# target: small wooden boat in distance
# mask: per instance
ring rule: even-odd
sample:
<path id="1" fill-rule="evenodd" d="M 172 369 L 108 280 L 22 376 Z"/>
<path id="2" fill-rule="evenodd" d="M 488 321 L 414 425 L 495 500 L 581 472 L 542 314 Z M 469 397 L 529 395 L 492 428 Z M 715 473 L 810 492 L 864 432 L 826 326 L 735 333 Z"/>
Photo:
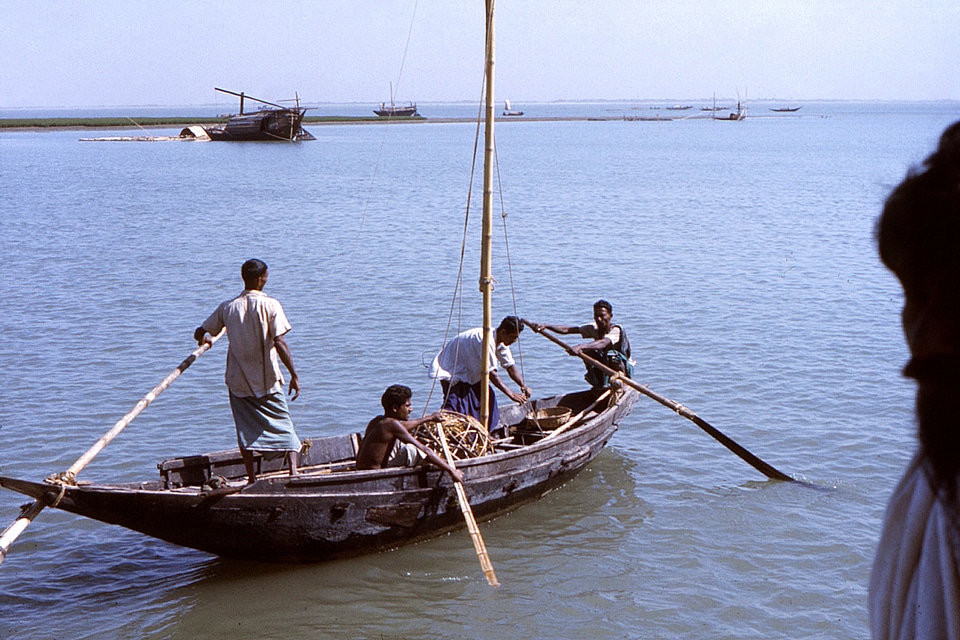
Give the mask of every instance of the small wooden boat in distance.
<path id="1" fill-rule="evenodd" d="M 788 107 L 770 108 L 770 111 L 775 112 L 795 112 L 800 109 L 802 105 L 800 106 L 792 107 Z"/>
<path id="2" fill-rule="evenodd" d="M 398 106 L 391 102 L 389 106 L 382 102 L 379 109 L 374 110 L 375 114 L 380 117 L 390 118 L 405 117 L 412 117 L 419 116 L 416 103 L 410 103 L 406 106 Z"/>
<path id="3" fill-rule="evenodd" d="M 408 102 L 406 106 L 399 106 L 394 103 L 392 85 L 392 81 L 390 84 L 390 100 L 389 105 L 382 102 L 379 109 L 373 111 L 378 117 L 389 118 L 402 118 L 415 117 L 419 116 L 416 103 Z"/>

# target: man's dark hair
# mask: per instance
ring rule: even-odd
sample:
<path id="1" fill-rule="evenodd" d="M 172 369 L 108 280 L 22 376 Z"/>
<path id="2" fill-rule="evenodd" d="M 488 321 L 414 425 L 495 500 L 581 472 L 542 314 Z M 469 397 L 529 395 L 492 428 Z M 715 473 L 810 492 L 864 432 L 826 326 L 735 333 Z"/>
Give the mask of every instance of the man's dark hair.
<path id="1" fill-rule="evenodd" d="M 500 331 L 511 332 L 519 334 L 523 329 L 523 325 L 519 317 L 515 316 L 505 316 L 496 330 Z"/>
<path id="2" fill-rule="evenodd" d="M 599 299 L 593 306 L 594 314 L 602 308 L 605 309 L 612 315 L 612 306 L 607 300 Z"/>
<path id="3" fill-rule="evenodd" d="M 887 199 L 876 230 L 881 259 L 899 278 L 907 296 L 921 298 L 924 294 L 924 278 L 933 273 L 955 286 L 960 279 L 960 251 L 960 192 L 958 188 L 960 169 L 960 121 L 945 129 L 936 152 L 926 159 L 921 170 L 912 169 Z"/>
<path id="4" fill-rule="evenodd" d="M 255 283 L 257 279 L 266 273 L 268 269 L 267 265 L 262 260 L 256 259 L 251 259 L 242 264 L 241 271 L 241 275 L 244 282 L 248 284 Z"/>
<path id="5" fill-rule="evenodd" d="M 394 407 L 402 405 L 412 398 L 412 392 L 410 388 L 404 385 L 392 385 L 386 389 L 381 398 L 381 403 L 384 410 L 387 411 Z"/>

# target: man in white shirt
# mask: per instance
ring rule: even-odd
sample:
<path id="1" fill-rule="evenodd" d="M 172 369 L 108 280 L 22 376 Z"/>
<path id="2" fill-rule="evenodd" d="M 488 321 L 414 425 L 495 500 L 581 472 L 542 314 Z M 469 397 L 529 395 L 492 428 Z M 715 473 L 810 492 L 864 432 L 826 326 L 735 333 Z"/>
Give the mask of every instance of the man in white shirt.
<path id="1" fill-rule="evenodd" d="M 240 270 L 246 289 L 237 297 L 222 303 L 195 331 L 194 337 L 201 345 L 226 328 L 229 345 L 226 362 L 225 381 L 229 391 L 231 408 L 235 421 L 239 445 L 250 483 L 256 480 L 252 451 L 262 452 L 266 457 L 284 455 L 288 457 L 291 476 L 297 474 L 298 454 L 301 443 L 295 431 L 283 390 L 284 381 L 279 365 L 281 360 L 289 372 L 291 401 L 299 396 L 300 385 L 289 348 L 284 337 L 291 327 L 279 302 L 262 292 L 268 278 L 267 264 L 253 258 L 244 263 Z"/>
<path id="2" fill-rule="evenodd" d="M 454 411 L 480 419 L 480 401 L 482 374 L 486 366 L 491 384 L 519 404 L 524 402 L 531 396 L 531 389 L 526 386 L 509 348 L 518 338 L 523 326 L 519 318 L 512 316 L 506 316 L 490 338 L 491 351 L 483 358 L 483 328 L 476 328 L 462 332 L 445 344 L 431 366 L 431 376 L 446 382 L 443 409 Z M 489 396 L 490 431 L 499 424 L 499 410 L 494 391 L 491 387 Z M 498 374 L 497 363 L 505 369 L 510 377 L 520 387 L 520 393 L 513 392 Z"/>

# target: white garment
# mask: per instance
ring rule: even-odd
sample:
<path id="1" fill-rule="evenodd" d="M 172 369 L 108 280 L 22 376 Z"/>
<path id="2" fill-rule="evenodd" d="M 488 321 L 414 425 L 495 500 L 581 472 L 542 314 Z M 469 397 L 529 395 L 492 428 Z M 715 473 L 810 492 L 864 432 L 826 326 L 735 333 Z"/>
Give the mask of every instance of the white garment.
<path id="1" fill-rule="evenodd" d="M 482 344 L 483 328 L 476 328 L 462 332 L 446 343 L 431 364 L 430 377 L 442 380 L 451 380 L 451 386 L 461 381 L 472 385 L 481 381 L 483 371 Z M 491 350 L 486 360 L 488 372 L 497 370 L 498 361 L 505 369 L 516 365 L 509 346 L 501 343 L 496 344 L 496 330 L 490 329 Z"/>
<path id="2" fill-rule="evenodd" d="M 885 514 L 883 530 L 874 561 L 869 588 L 869 609 L 871 632 L 874 640 L 941 639 L 960 639 L 960 573 L 957 568 L 960 555 L 960 534 L 950 512 L 931 490 L 923 460 L 920 456 L 915 456 L 891 497 Z"/>
<path id="3" fill-rule="evenodd" d="M 237 297 L 221 304 L 201 326 L 210 334 L 215 336 L 226 326 L 229 345 L 226 362 L 225 381 L 229 390 L 238 397 L 262 397 L 282 390 L 284 380 L 280 369 L 278 355 L 274 344 L 275 338 L 286 334 L 291 327 L 279 302 L 260 291 L 246 290 Z"/>

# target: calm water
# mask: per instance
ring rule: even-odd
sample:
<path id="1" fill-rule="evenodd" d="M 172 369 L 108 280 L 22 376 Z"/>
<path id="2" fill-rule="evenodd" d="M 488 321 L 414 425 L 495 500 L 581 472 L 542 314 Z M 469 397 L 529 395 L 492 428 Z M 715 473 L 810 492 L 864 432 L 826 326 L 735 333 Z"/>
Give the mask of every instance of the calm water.
<path id="1" fill-rule="evenodd" d="M 497 218 L 495 317 L 517 311 L 530 319 L 563 323 L 587 321 L 593 300 L 608 298 L 634 344 L 639 381 L 683 404 L 766 461 L 821 488 L 770 482 L 687 421 L 650 400 L 641 400 L 607 450 L 574 481 L 540 501 L 481 527 L 502 588 L 487 587 L 466 532 L 378 555 L 311 566 L 271 566 L 223 560 L 49 509 L 21 536 L 0 568 L 0 638 L 172 637 L 557 638 L 865 638 L 865 587 L 885 501 L 912 451 L 912 386 L 897 373 L 907 357 L 898 327 L 899 287 L 877 260 L 871 232 L 884 197 L 960 113 L 960 104 L 806 104 L 798 117 L 755 117 L 742 122 L 504 122 L 496 129 L 511 268 Z M 0 474 L 37 479 L 66 468 L 192 350 L 191 332 L 216 304 L 240 291 L 239 264 L 259 256 L 271 266 L 269 293 L 281 299 L 295 329 L 289 339 L 305 390 L 291 408 L 303 436 L 359 430 L 379 409 L 379 395 L 389 383 L 408 383 L 422 407 L 431 388 L 423 365 L 441 345 L 453 297 L 469 180 L 474 127 L 463 124 L 311 127 L 318 142 L 299 144 L 89 143 L 74 131 L 4 133 L 0 140 L 2 246 Z M 235 446 L 233 427 L 222 381 L 225 347 L 218 345 L 170 388 L 80 475 L 89 481 L 153 478 L 159 459 Z M 539 396 L 581 387 L 581 366 L 543 338 L 525 333 L 519 346 L 526 380 Z M 463 317 L 450 330 L 478 325 L 478 207 L 468 225 Z M 0 528 L 12 521 L 26 497 L 0 492 Z"/>

